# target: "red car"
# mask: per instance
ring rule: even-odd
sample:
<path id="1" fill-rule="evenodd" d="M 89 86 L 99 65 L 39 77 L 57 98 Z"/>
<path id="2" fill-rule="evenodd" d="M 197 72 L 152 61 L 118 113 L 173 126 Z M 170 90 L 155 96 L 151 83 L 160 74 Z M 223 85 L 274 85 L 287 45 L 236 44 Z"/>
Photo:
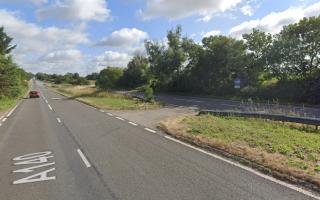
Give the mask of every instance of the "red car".
<path id="1" fill-rule="evenodd" d="M 30 91 L 29 94 L 29 98 L 39 98 L 40 96 L 40 92 L 36 91 Z"/>

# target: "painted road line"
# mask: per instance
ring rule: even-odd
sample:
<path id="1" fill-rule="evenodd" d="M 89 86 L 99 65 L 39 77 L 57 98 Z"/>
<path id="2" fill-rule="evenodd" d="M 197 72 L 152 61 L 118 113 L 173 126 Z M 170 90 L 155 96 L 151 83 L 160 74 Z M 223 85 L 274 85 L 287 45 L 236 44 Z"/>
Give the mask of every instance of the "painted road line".
<path id="1" fill-rule="evenodd" d="M 134 126 L 136 126 L 138 125 L 132 122 L 127 122 L 130 124 Z"/>
<path id="2" fill-rule="evenodd" d="M 57 118 L 58 123 L 61 123 L 61 119 L 59 118 Z"/>
<path id="3" fill-rule="evenodd" d="M 110 113 L 106 113 L 110 116 L 112 116 L 114 115 Z"/>
<path id="4" fill-rule="evenodd" d="M 120 117 L 115 117 L 118 119 L 124 121 L 124 119 Z"/>
<path id="5" fill-rule="evenodd" d="M 18 105 L 18 103 L 6 116 L 6 117 L 10 117 L 13 112 L 14 112 Z"/>
<path id="6" fill-rule="evenodd" d="M 48 104 L 49 109 L 52 110 L 53 110 L 50 104 Z"/>
<path id="7" fill-rule="evenodd" d="M 4 122 L 8 119 L 6 118 L 4 118 L 3 117 L 2 122 Z"/>
<path id="8" fill-rule="evenodd" d="M 2 123 L 0 123 L 0 128 L 2 125 Z"/>
<path id="9" fill-rule="evenodd" d="M 77 151 L 82 160 L 86 166 L 87 168 L 91 167 L 91 165 L 85 156 L 80 149 L 77 149 Z"/>
<path id="10" fill-rule="evenodd" d="M 48 101 L 46 100 L 45 101 L 48 105 Z"/>
<path id="11" fill-rule="evenodd" d="M 148 128 L 144 128 L 145 130 L 153 133 L 156 133 L 156 131 Z"/>
<path id="12" fill-rule="evenodd" d="M 100 110 L 100 112 L 104 113 L 105 111 L 104 110 Z"/>
<path id="13" fill-rule="evenodd" d="M 320 197 L 315 195 L 312 193 L 308 191 L 291 184 L 287 183 L 272 177 L 264 174 L 251 168 L 244 166 L 240 164 L 227 159 L 217 155 L 204 150 L 194 146 L 181 141 L 169 136 L 164 136 L 165 138 L 174 142 L 190 148 L 205 154 L 211 157 L 218 159 L 234 166 L 238 167 L 242 169 L 250 172 L 256 175 L 265 179 L 283 186 L 289 188 L 293 190 L 301 193 L 307 196 L 320 200 Z"/>

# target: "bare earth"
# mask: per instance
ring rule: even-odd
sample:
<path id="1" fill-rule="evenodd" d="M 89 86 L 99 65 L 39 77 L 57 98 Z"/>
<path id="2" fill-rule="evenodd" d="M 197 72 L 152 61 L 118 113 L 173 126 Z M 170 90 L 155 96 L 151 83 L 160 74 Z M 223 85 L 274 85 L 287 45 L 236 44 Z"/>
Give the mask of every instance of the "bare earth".
<path id="1" fill-rule="evenodd" d="M 112 111 L 112 113 L 131 121 L 142 125 L 148 127 L 152 128 L 156 128 L 159 122 L 167 118 L 179 116 L 184 115 L 195 115 L 199 112 L 195 109 L 197 108 L 187 107 L 178 107 L 166 106 L 166 107 L 158 109 L 144 110 L 122 111 Z"/>

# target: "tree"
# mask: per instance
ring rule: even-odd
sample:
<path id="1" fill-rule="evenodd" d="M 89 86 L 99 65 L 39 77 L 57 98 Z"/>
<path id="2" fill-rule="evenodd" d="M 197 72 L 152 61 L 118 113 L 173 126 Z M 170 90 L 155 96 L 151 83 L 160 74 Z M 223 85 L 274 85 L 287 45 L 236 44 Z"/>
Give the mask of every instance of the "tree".
<path id="1" fill-rule="evenodd" d="M 183 70 L 184 63 L 186 59 L 184 51 L 182 45 L 182 36 L 181 38 L 182 30 L 178 25 L 175 29 L 171 30 L 167 33 L 168 46 L 166 46 L 157 42 L 150 41 L 146 41 L 145 45 L 148 56 L 149 62 L 151 63 L 150 67 L 151 71 L 157 80 L 158 87 L 166 87 L 180 75 Z"/>
<path id="2" fill-rule="evenodd" d="M 148 59 L 142 56 L 134 56 L 128 64 L 126 69 L 124 71 L 123 75 L 121 79 L 121 84 L 126 87 L 133 88 L 147 83 L 150 78 L 150 74 L 149 65 Z"/>
<path id="3" fill-rule="evenodd" d="M 197 67 L 193 69 L 193 73 L 197 76 L 203 91 L 208 93 L 217 92 L 226 93 L 231 92 L 233 85 L 233 80 L 235 76 L 241 77 L 243 81 L 246 81 L 245 77 L 247 77 L 248 70 L 247 69 L 247 61 L 246 48 L 243 41 L 234 39 L 234 38 L 223 36 L 210 36 L 202 40 L 204 51 L 200 56 L 199 62 Z"/>
<path id="4" fill-rule="evenodd" d="M 86 76 L 86 79 L 89 80 L 97 80 L 99 76 L 99 73 L 93 72 L 93 73 Z"/>
<path id="5" fill-rule="evenodd" d="M 272 63 L 272 72 L 276 75 L 282 79 L 289 78 L 293 78 L 293 77 L 304 80 L 315 78 L 319 75 L 320 65 L 320 16 L 316 17 L 303 18 L 300 22 L 286 26 L 283 29 L 280 33 L 276 35 L 273 47 L 272 52 L 273 53 L 271 57 Z"/>
<path id="6" fill-rule="evenodd" d="M 100 71 L 99 76 L 99 77 L 96 82 L 96 86 L 100 88 L 101 89 L 108 90 L 114 88 L 118 85 L 119 80 L 123 74 L 123 69 L 116 67 L 108 67 Z"/>
<path id="7" fill-rule="evenodd" d="M 269 60 L 269 56 L 271 52 L 273 42 L 273 38 L 271 34 L 267 33 L 264 32 L 257 29 L 253 29 L 251 33 L 242 35 L 244 40 L 245 40 L 245 44 L 248 51 L 248 54 L 250 62 L 248 66 L 249 70 L 250 68 L 250 73 L 247 75 L 250 75 L 250 83 L 252 84 L 256 84 L 258 78 L 261 73 L 268 71 L 268 67 L 270 63 Z"/>
<path id="8" fill-rule="evenodd" d="M 0 53 L 1 55 L 5 55 L 9 54 L 12 50 L 16 48 L 16 45 L 10 45 L 11 41 L 12 43 L 13 38 L 9 37 L 4 31 L 4 27 L 0 27 Z"/>

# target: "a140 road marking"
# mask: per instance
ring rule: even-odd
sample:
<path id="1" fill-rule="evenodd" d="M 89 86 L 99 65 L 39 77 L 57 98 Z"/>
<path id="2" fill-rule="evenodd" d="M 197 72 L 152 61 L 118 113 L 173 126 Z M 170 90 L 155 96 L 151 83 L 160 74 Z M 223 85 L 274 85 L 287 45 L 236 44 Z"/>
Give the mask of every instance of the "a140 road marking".
<path id="1" fill-rule="evenodd" d="M 22 167 L 23 165 L 23 168 L 16 170 L 13 171 L 13 173 L 26 173 L 28 176 L 18 180 L 13 181 L 13 184 L 19 184 L 36 182 L 43 181 L 51 180 L 55 180 L 57 178 L 54 176 L 49 176 L 49 173 L 55 170 L 54 166 L 56 162 L 49 162 L 49 159 L 54 157 L 52 152 L 50 151 L 43 151 L 45 152 L 40 152 L 28 154 L 20 156 L 13 158 L 14 164 L 16 166 Z M 46 171 L 42 169 L 46 167 Z M 48 169 L 49 165 L 51 167 Z"/>

